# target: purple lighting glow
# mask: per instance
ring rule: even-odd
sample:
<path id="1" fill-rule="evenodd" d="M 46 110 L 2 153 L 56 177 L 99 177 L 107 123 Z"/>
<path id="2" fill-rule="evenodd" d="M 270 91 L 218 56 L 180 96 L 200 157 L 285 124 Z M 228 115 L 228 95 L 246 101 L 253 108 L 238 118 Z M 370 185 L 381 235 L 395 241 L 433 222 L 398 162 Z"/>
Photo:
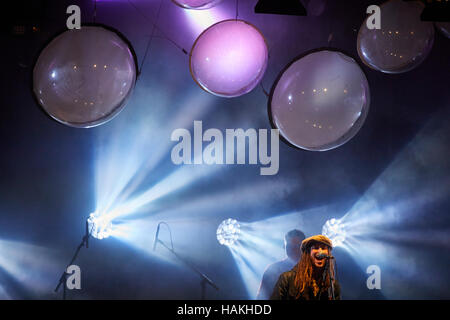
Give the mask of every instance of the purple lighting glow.
<path id="1" fill-rule="evenodd" d="M 242 20 L 225 20 L 214 25 L 207 29 L 198 37 L 193 46 L 190 56 L 190 68 L 192 76 L 199 86 L 208 92 L 223 97 L 237 97 L 249 92 L 259 83 L 263 76 L 267 65 L 268 53 L 267 46 L 264 38 L 258 29 L 252 25 Z"/>

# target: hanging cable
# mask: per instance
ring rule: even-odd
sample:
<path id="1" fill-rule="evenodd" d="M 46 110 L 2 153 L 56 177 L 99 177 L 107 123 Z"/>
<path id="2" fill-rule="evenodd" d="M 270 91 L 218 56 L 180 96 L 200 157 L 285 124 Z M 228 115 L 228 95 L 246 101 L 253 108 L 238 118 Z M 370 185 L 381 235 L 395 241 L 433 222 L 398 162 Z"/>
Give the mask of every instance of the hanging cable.
<path id="1" fill-rule="evenodd" d="M 94 7 L 93 20 L 94 25 L 96 22 L 97 4 L 97 0 L 94 0 Z"/>
<path id="2" fill-rule="evenodd" d="M 179 45 L 174 41 L 165 35 L 165 33 L 158 27 L 156 23 L 155 23 L 136 6 L 131 0 L 127 0 L 128 3 L 145 19 L 151 23 L 153 27 L 151 36 L 150 37 L 144 56 L 143 60 L 141 63 L 141 68 L 139 69 L 139 73 L 140 73 L 149 49 L 152 40 L 154 36 L 154 30 L 156 29 L 162 34 L 164 39 L 168 40 L 170 42 L 183 52 L 183 53 L 187 55 L 188 54 L 187 50 L 182 47 Z M 158 11 L 156 21 L 158 21 L 159 16 L 162 5 L 162 4 L 164 0 L 161 0 Z"/>
<path id="3" fill-rule="evenodd" d="M 150 38 L 147 44 L 145 52 L 143 58 L 141 62 L 141 65 L 139 69 L 139 74 L 141 73 L 142 69 L 148 53 L 151 43 L 153 39 L 154 33 L 156 28 L 156 24 L 158 22 L 162 4 L 164 0 L 160 0 L 159 8 L 158 9 L 156 19 L 156 23 L 154 23 L 153 26 Z"/>

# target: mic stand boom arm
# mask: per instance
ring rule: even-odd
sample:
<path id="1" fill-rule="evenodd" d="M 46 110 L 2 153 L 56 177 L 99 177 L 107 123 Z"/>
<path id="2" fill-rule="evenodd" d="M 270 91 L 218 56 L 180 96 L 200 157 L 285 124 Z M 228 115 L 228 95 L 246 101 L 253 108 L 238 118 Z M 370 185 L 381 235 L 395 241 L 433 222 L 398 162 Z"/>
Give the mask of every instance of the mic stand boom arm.
<path id="1" fill-rule="evenodd" d="M 219 290 L 219 287 L 210 279 L 203 273 L 200 271 L 193 265 L 183 258 L 178 255 L 173 249 L 174 248 L 169 248 L 164 242 L 158 239 L 156 241 L 159 243 L 169 251 L 179 260 L 189 267 L 193 272 L 198 274 L 199 275 L 201 279 L 201 283 L 202 295 L 201 299 L 205 299 L 205 285 L 208 284 L 214 288 L 214 289 Z"/>

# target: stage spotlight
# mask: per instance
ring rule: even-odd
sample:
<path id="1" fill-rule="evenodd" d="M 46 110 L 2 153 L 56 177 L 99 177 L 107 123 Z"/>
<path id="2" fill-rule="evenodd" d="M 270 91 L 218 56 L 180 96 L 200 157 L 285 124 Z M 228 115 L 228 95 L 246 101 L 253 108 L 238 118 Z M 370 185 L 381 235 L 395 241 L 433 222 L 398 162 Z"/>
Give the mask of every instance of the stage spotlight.
<path id="1" fill-rule="evenodd" d="M 238 222 L 234 219 L 229 218 L 221 223 L 218 228 L 217 231 L 217 239 L 221 245 L 231 246 L 232 245 L 239 239 L 240 230 L 240 226 Z"/>
<path id="2" fill-rule="evenodd" d="M 271 14 L 290 15 L 302 16 L 306 16 L 307 14 L 306 10 L 299 0 L 285 0 L 281 1 L 265 0 L 259 0 L 254 9 L 255 13 Z"/>
<path id="3" fill-rule="evenodd" d="M 112 224 L 110 220 L 103 217 L 98 216 L 93 213 L 91 213 L 87 221 L 88 222 L 88 226 L 89 234 L 93 237 L 97 239 L 102 239 L 107 238 L 111 235 L 112 229 Z"/>
<path id="4" fill-rule="evenodd" d="M 343 223 L 339 220 L 332 218 L 325 223 L 322 229 L 322 234 L 328 237 L 332 242 L 334 247 L 342 245 L 346 238 L 346 232 Z"/>

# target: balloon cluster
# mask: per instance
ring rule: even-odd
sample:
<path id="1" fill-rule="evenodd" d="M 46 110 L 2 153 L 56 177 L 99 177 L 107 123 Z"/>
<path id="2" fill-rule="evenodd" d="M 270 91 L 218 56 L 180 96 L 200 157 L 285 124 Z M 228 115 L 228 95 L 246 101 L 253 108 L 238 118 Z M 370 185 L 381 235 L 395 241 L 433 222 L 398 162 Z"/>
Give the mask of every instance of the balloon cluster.
<path id="1" fill-rule="evenodd" d="M 64 124 L 77 127 L 90 127 L 104 123 L 122 110 L 134 87 L 137 74 L 135 60 L 130 47 L 117 33 L 98 26 L 87 26 L 77 30 L 66 31 L 56 38 L 43 50 L 35 66 L 33 76 L 33 90 L 40 104 L 51 117 Z M 302 149 L 320 151 L 333 149 L 349 141 L 361 128 L 368 113 L 370 102 L 370 92 L 368 82 L 359 65 L 350 57 L 337 51 L 323 50 L 308 54 L 288 65 L 274 85 L 270 98 L 269 111 L 273 125 L 279 129 L 281 135 L 289 144 Z M 243 20 L 234 19 L 218 22 L 202 32 L 193 45 L 190 54 L 189 65 L 192 77 L 201 88 L 212 94 L 223 97 L 236 97 L 250 92 L 261 80 L 267 67 L 268 49 L 263 35 L 255 26 Z M 416 68 L 429 54 L 434 40 L 434 28 L 432 23 L 420 21 L 420 16 L 423 6 L 420 2 L 407 2 L 400 0 L 389 0 L 380 6 L 382 20 L 381 29 L 368 29 L 366 21 L 360 27 L 357 42 L 358 54 L 362 61 L 371 68 L 384 73 L 402 73 Z M 172 0 L 178 5 L 186 9 L 204 10 L 217 5 L 222 0 Z M 313 15 L 321 15 L 328 0 L 313 1 L 303 0 Z M 436 27 L 446 36 L 450 38 L 449 23 L 435 23 Z"/>

